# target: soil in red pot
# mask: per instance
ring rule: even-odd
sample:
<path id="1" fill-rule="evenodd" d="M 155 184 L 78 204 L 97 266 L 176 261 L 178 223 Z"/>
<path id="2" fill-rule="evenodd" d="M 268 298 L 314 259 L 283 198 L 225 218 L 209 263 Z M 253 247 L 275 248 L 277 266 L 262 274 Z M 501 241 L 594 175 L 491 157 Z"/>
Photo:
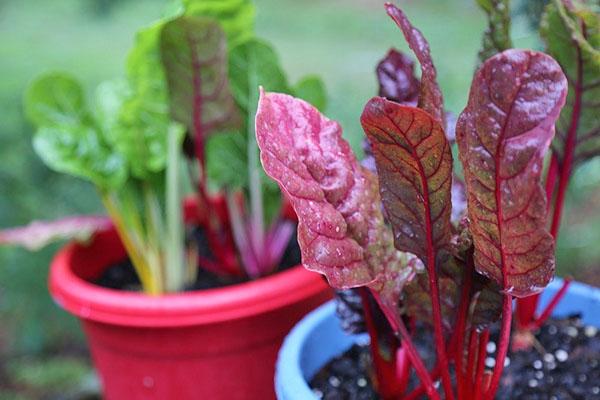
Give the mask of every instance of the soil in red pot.
<path id="1" fill-rule="evenodd" d="M 141 286 L 130 259 L 126 259 L 107 268 L 102 274 L 94 283 L 102 287 L 120 290 L 126 290 L 137 291 L 141 290 Z M 246 282 L 250 279 L 245 276 L 220 275 L 207 270 L 200 268 L 195 282 L 184 290 L 191 291 L 218 288 Z M 275 273 L 283 271 L 300 264 L 301 262 L 301 256 L 300 249 L 294 233 L 286 249 L 281 262 Z M 192 232 L 191 237 L 196 243 L 198 250 L 200 256 L 215 261 L 214 257 L 208 245 L 205 232 L 203 228 L 197 227 Z"/>
<path id="2" fill-rule="evenodd" d="M 527 400 L 600 400 L 600 335 L 597 328 L 583 325 L 577 315 L 563 320 L 549 320 L 536 335 L 537 344 L 529 351 L 522 351 L 509 354 L 509 363 L 505 369 L 501 388 L 496 398 L 504 400 L 512 399 Z M 368 346 L 355 345 L 344 354 L 332 360 L 317 373 L 310 383 L 314 393 L 321 399 L 334 400 L 375 400 L 379 399 L 372 387 L 369 371 L 371 367 L 371 362 Z M 495 345 L 494 334 L 488 346 L 487 368 L 493 368 Z M 417 347 L 432 349 L 429 343 L 416 341 Z M 417 383 L 414 376 L 411 382 L 412 387 Z M 427 359 L 426 363 L 432 362 Z"/>

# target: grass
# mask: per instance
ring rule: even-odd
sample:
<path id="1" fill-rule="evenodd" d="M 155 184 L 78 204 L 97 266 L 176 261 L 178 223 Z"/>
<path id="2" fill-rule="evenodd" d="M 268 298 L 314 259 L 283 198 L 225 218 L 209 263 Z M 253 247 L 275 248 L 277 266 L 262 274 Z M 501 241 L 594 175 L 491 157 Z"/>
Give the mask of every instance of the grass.
<path id="1" fill-rule="evenodd" d="M 38 161 L 30 146 L 31 128 L 24 120 L 21 109 L 21 97 L 29 81 L 42 71 L 62 69 L 75 74 L 90 88 L 105 79 L 122 75 L 124 59 L 136 30 L 159 16 L 165 4 L 161 0 L 113 1 L 114 6 L 109 13 L 100 13 L 91 5 L 109 1 L 55 0 L 51 2 L 28 0 L 4 0 L 0 5 L 0 107 L 3 111 L 0 127 L 0 194 L 0 227 L 13 226 L 35 219 L 102 210 L 94 189 L 83 182 L 50 172 Z M 358 118 L 365 102 L 376 93 L 375 65 L 391 45 L 407 51 L 403 36 L 385 14 L 380 0 L 257 0 L 257 34 L 273 42 L 292 81 L 307 73 L 315 72 L 324 77 L 330 96 L 327 114 L 341 122 L 353 147 L 359 151 L 362 136 Z M 0 320 L 10 322 L 0 327 L 0 352 L 2 339 L 6 337 L 5 351 L 30 353 L 59 347 L 66 343 L 82 341 L 75 320 L 52 304 L 46 290 L 47 266 L 56 246 L 34 254 L 19 250 L 0 249 Z M 448 109 L 457 114 L 465 104 L 484 25 L 483 15 L 471 0 L 405 0 L 400 2 L 406 12 L 429 40 Z M 599 265 L 600 248 L 594 244 L 600 240 L 600 218 L 596 211 L 600 205 L 598 162 L 578 172 L 574 179 L 558 251 L 558 264 L 563 272 L 574 271 L 581 266 Z M 537 46 L 535 39 L 528 33 L 522 20 L 514 24 L 517 47 Z M 10 326 L 19 335 L 5 335 Z"/>

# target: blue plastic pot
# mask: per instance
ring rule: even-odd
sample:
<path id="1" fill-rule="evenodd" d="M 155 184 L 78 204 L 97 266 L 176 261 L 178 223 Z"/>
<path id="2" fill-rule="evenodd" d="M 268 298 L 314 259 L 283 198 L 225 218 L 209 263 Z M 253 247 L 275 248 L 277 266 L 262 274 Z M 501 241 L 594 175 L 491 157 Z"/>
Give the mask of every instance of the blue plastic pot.
<path id="1" fill-rule="evenodd" d="M 368 340 L 365 335 L 348 335 L 341 328 L 335 314 L 335 304 L 330 301 L 312 312 L 299 322 L 286 338 L 280 351 L 276 367 L 275 386 L 278 400 L 318 400 L 308 385 L 308 381 L 330 360 L 350 348 L 353 344 L 363 340 Z M 570 286 L 565 296 L 556 308 L 553 315 L 558 317 L 580 312 L 585 324 L 600 327 L 600 289 L 579 283 L 573 282 Z M 543 292 L 540 307 L 544 307 L 553 295 L 562 286 L 562 280 L 557 279 Z"/>

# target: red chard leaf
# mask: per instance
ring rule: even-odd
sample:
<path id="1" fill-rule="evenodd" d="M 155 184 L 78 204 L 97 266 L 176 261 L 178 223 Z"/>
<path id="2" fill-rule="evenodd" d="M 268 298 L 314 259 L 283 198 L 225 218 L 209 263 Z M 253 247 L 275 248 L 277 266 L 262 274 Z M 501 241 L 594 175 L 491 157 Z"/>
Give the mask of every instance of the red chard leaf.
<path id="1" fill-rule="evenodd" d="M 386 3 L 386 11 L 402 31 L 409 46 L 417 58 L 421 66 L 421 81 L 418 106 L 429 113 L 441 124 L 444 120 L 444 111 L 442 94 L 437 82 L 437 73 L 431 57 L 429 44 L 420 31 L 413 26 L 403 12 L 391 3 Z"/>
<path id="2" fill-rule="evenodd" d="M 256 134 L 264 169 L 269 176 L 278 182 L 283 192 L 288 195 L 298 217 L 298 238 L 302 253 L 302 260 L 305 268 L 325 274 L 332 287 L 343 289 L 375 283 L 384 271 L 394 275 L 387 278 L 399 276 L 400 262 L 397 251 L 393 247 L 391 232 L 384 223 L 376 177 L 359 164 L 347 142 L 342 139 L 342 130 L 338 123 L 321 115 L 317 109 L 303 101 L 287 95 L 261 92 L 256 119 Z M 386 291 L 386 287 L 377 284 L 377 290 Z"/>
<path id="3" fill-rule="evenodd" d="M 104 216 L 71 216 L 59 220 L 49 221 L 35 221 L 26 226 L 1 230 L 0 233 L 0 245 L 19 245 L 29 250 L 38 250 L 49 244 L 57 241 L 74 239 L 80 241 L 85 241 L 90 238 L 92 234 L 98 231 L 106 230 L 112 226 L 110 219 Z"/>
<path id="4" fill-rule="evenodd" d="M 416 106 L 419 94 L 420 82 L 414 74 L 414 62 L 406 55 L 394 49 L 390 49 L 384 59 L 380 61 L 376 69 L 379 87 L 379 96 L 387 98 L 389 100 L 408 105 Z"/>
<path id="5" fill-rule="evenodd" d="M 451 231 L 450 219 L 451 205 L 452 157 L 449 144 L 439 123 L 426 112 L 417 108 L 401 105 L 376 96 L 368 102 L 361 117 L 361 124 L 371 144 L 376 163 L 386 215 L 394 230 L 395 244 L 397 249 L 415 254 L 426 264 L 430 258 L 435 262 L 437 251 L 449 244 Z"/>
<path id="6" fill-rule="evenodd" d="M 554 269 L 554 241 L 546 229 L 546 198 L 540 183 L 543 158 L 553 137 L 554 124 L 565 101 L 567 81 L 556 61 L 543 53 L 520 50 L 508 50 L 487 60 L 478 70 L 473 80 L 468 103 L 457 123 L 457 140 L 467 188 L 468 213 L 475 250 L 474 254 L 476 270 L 497 282 L 504 291 L 517 297 L 524 297 L 540 291 L 551 280 Z"/>
<path id="7" fill-rule="evenodd" d="M 191 16 L 181 16 L 165 24 L 161 31 L 160 50 L 169 89 L 171 116 L 177 121 L 185 125 L 198 141 L 203 141 L 207 135 L 218 130 L 237 127 L 241 120 L 231 92 L 228 80 L 228 69 L 226 39 L 225 34 L 217 21 L 207 17 Z"/>

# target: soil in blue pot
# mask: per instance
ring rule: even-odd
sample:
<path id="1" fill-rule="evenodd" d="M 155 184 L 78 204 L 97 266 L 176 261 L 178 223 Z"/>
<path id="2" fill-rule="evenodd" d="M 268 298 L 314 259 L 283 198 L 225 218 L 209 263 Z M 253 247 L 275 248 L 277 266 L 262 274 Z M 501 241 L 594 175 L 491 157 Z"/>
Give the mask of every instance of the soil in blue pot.
<path id="1" fill-rule="evenodd" d="M 560 320 L 549 320 L 536 335 L 536 344 L 531 350 L 510 353 L 497 399 L 542 400 L 600 400 L 600 334 L 597 328 L 583 325 L 577 316 Z M 320 370 L 310 382 L 311 387 L 318 398 L 330 400 L 375 400 L 379 399 L 371 383 L 370 375 L 371 361 L 368 347 L 355 345 L 342 355 L 332 360 Z M 486 363 L 487 368 L 494 368 L 495 334 L 488 345 Z M 431 348 L 429 344 L 416 342 L 418 346 Z"/>

